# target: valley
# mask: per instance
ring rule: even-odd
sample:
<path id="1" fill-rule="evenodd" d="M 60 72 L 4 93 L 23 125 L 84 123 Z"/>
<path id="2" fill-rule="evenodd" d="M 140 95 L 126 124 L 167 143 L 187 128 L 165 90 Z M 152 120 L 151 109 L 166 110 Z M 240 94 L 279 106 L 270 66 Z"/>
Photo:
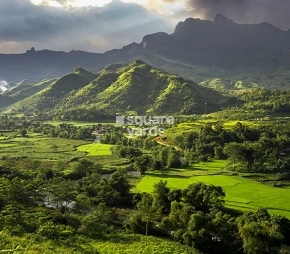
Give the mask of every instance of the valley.
<path id="1" fill-rule="evenodd" d="M 289 49 L 290 34 L 268 23 L 252 24 L 239 24 L 218 13 L 213 21 L 190 18 L 178 23 L 172 34 L 160 32 L 144 36 L 141 43 L 135 43 L 103 53 L 90 53 L 74 50 L 70 52 L 32 49 L 23 54 L 0 54 L 0 77 L 10 82 L 1 81 L 0 104 L 0 252 L 15 253 L 89 253 L 156 253 L 160 254 L 183 253 L 258 253 L 272 254 L 289 253 L 290 239 L 290 207 L 288 202 L 290 191 L 290 61 Z"/>
<path id="2" fill-rule="evenodd" d="M 135 208 L 125 199 L 119 203 L 118 196 L 111 198 L 122 190 L 121 199 L 131 196 L 136 197 L 157 193 L 157 187 L 176 195 L 171 206 L 176 202 L 176 198 L 191 186 L 203 184 L 207 186 L 222 188 L 224 204 L 217 203 L 216 209 L 237 218 L 266 209 L 272 218 L 290 220 L 290 209 L 287 201 L 290 183 L 287 172 L 288 154 L 280 157 L 279 167 L 285 163 L 285 170 L 258 168 L 264 159 L 262 153 L 252 161 L 256 168 L 247 166 L 247 160 L 253 160 L 241 150 L 241 154 L 236 154 L 233 169 L 233 158 L 226 151 L 227 144 L 219 143 L 211 144 L 206 142 L 221 142 L 235 133 L 236 138 L 253 140 L 245 143 L 250 150 L 265 141 L 259 138 L 260 132 L 269 137 L 271 130 L 277 126 L 286 127 L 279 130 L 277 135 L 288 133 L 289 121 L 285 118 L 280 118 L 281 123 L 271 120 L 258 121 L 253 119 L 239 121 L 215 119 L 213 113 L 206 116 L 175 116 L 175 125 L 166 127 L 166 136 L 161 137 L 139 136 L 130 137 L 127 132 L 127 127 L 116 123 L 67 122 L 63 121 L 30 122 L 23 116 L 2 115 L 0 137 L 0 168 L 3 191 L 9 191 L 4 187 L 5 179 L 23 179 L 21 183 L 14 183 L 25 190 L 21 196 L 24 200 L 17 204 L 26 213 L 28 208 L 25 200 L 25 193 L 31 190 L 26 179 L 34 179 L 33 188 L 51 188 L 50 192 L 64 200 L 72 200 L 79 205 L 71 210 L 63 204 L 59 209 L 67 209 L 63 216 L 67 220 L 73 216 L 80 221 L 89 211 L 90 207 L 101 210 L 99 199 L 107 203 L 106 211 L 114 214 L 120 226 L 114 225 L 116 231 L 97 236 L 89 235 L 86 241 L 83 234 L 70 227 L 55 228 L 57 224 L 45 225 L 59 235 L 54 237 L 44 231 L 34 234 L 41 235 L 41 247 L 65 253 L 71 251 L 80 252 L 97 250 L 101 253 L 109 253 L 122 245 L 125 251 L 136 247 L 136 253 L 142 253 L 141 248 L 156 249 L 160 253 L 166 253 L 166 248 L 171 253 L 183 251 L 187 253 L 199 253 L 198 249 L 194 249 L 169 241 L 165 242 L 157 237 L 161 234 L 154 224 L 166 219 L 166 212 L 160 214 L 153 210 L 150 219 L 149 237 L 143 236 L 145 228 L 130 230 L 126 233 L 122 232 L 121 223 L 126 227 L 134 227 L 131 220 L 136 216 L 143 216 L 141 208 Z M 15 231 L 16 236 L 2 235 L 11 244 L 17 240 L 21 247 L 37 251 L 38 245 L 31 243 L 29 248 L 20 236 L 21 232 Z M 119 174 L 119 186 L 114 194 L 109 192 L 100 196 L 102 189 L 110 183 L 115 174 Z M 72 240 L 73 233 L 83 247 L 79 247 L 71 243 L 64 247 L 66 237 Z M 97 142 L 92 134 L 101 130 L 102 134 Z M 252 150 L 251 155 L 256 156 L 261 150 Z M 76 217 L 75 209 L 81 209 L 82 213 Z M 86 181 L 87 188 L 81 187 L 81 181 Z M 185 148 L 195 144 L 197 150 Z M 282 143 L 287 146 L 287 139 L 284 135 Z M 203 139 L 203 148 L 197 144 Z M 36 213 L 46 212 L 44 207 Z M 53 197 L 50 202 L 60 202 Z M 259 142 L 253 141 L 255 134 Z M 272 137 L 272 148 L 276 148 Z M 14 195 L 11 188 L 8 195 Z M 106 220 L 104 212 L 101 221 Z M 224 146 L 220 152 L 217 147 Z M 4 202 L 10 202 L 7 196 Z M 86 202 L 81 196 L 86 195 Z M 100 181 L 103 177 L 107 183 Z M 160 208 L 165 209 L 165 203 Z M 112 204 L 118 207 L 110 208 Z M 106 223 L 112 223 L 111 218 Z M 128 193 L 122 192 L 127 188 Z M 40 191 L 42 195 L 47 191 Z M 95 232 L 91 228 L 89 232 Z"/>

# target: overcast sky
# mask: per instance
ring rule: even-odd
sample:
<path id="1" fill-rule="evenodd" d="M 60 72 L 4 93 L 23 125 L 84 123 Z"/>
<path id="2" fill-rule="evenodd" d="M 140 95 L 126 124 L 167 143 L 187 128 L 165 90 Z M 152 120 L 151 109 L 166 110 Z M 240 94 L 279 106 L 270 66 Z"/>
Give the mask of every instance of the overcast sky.
<path id="1" fill-rule="evenodd" d="M 45 49 L 69 51 L 74 49 L 95 52 L 102 52 L 115 48 L 119 48 L 133 42 L 140 43 L 144 35 L 160 31 L 172 33 L 177 23 L 189 17 L 200 18 L 212 20 L 218 12 L 234 20 L 238 23 L 253 23 L 268 22 L 287 31 L 290 27 L 290 0 L 121 0 L 0 0 L 0 53 L 22 53 L 34 46 L 38 50 Z"/>

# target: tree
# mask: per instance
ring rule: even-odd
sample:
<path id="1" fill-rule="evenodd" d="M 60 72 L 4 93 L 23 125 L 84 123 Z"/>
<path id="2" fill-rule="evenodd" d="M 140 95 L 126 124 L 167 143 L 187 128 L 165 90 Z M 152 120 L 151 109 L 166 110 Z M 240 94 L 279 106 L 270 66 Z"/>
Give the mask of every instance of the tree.
<path id="1" fill-rule="evenodd" d="M 75 166 L 73 169 L 73 171 L 69 176 L 68 174 L 67 178 L 74 179 L 76 180 L 91 174 L 94 173 L 99 173 L 102 168 L 102 166 L 90 160 L 85 159 L 81 159 Z"/>
<path id="2" fill-rule="evenodd" d="M 76 197 L 76 190 L 75 186 L 72 181 L 68 180 L 65 180 L 61 178 L 54 178 L 47 181 L 44 186 L 44 187 L 39 191 L 45 194 L 44 202 L 47 206 L 60 209 L 63 213 L 66 213 L 73 201 L 75 201 Z"/>
<path id="3" fill-rule="evenodd" d="M 174 235 L 177 240 L 181 240 L 177 238 L 179 234 L 180 236 L 180 231 L 184 233 L 191 216 L 195 211 L 194 207 L 187 203 L 175 201 L 174 200 L 171 204 L 170 215 L 169 213 L 168 219 L 171 225 L 171 230 L 172 230 L 178 233 Z"/>
<path id="4" fill-rule="evenodd" d="M 8 231 L 12 235 L 21 235 L 26 232 L 24 224 L 23 217 L 22 209 L 14 205 L 8 205 L 1 211 L 0 216 L 0 229 L 3 230 L 3 229 Z"/>
<path id="5" fill-rule="evenodd" d="M 115 221 L 116 217 L 115 213 L 113 210 L 106 208 L 105 204 L 104 203 L 100 203 L 93 212 L 89 214 L 82 218 L 82 223 L 79 229 L 79 232 L 90 237 L 94 238 L 98 238 L 102 236 L 107 233 L 109 233 L 113 231 L 112 227 Z"/>
<path id="6" fill-rule="evenodd" d="M 232 170 L 235 171 L 236 171 L 237 165 L 239 163 L 242 161 L 243 161 L 244 156 L 243 153 L 243 148 L 242 144 L 234 142 L 233 142 L 226 144 L 224 147 L 223 153 L 228 156 L 229 159 L 232 163 Z"/>
<path id="7" fill-rule="evenodd" d="M 116 198 L 114 201 L 114 205 L 118 206 L 131 205 L 131 202 L 132 196 L 130 192 L 131 185 L 129 183 L 127 172 L 124 170 L 117 170 L 109 179 L 108 181 L 109 187 L 113 189 L 117 194 Z"/>
<path id="8" fill-rule="evenodd" d="M 217 159 L 225 159 L 226 156 L 225 155 L 223 151 L 223 147 L 221 146 L 215 146 L 214 149 L 214 158 Z"/>
<path id="9" fill-rule="evenodd" d="M 4 203 L 5 204 L 23 205 L 25 206 L 32 205 L 39 201 L 36 197 L 37 196 L 35 191 L 37 188 L 35 183 L 29 180 L 24 180 L 17 177 L 16 177 L 11 180 L 6 179 L 4 178 L 0 179 L 0 196 Z"/>
<path id="10" fill-rule="evenodd" d="M 288 245 L 289 247 L 290 243 L 290 220 L 288 218 L 280 216 L 273 216 L 272 219 L 273 222 L 278 225 L 280 231 L 284 237 L 284 244 Z"/>
<path id="11" fill-rule="evenodd" d="M 168 154 L 167 165 L 168 168 L 180 168 L 182 165 L 182 163 L 180 159 L 181 157 L 180 152 L 175 150 L 170 150 Z"/>
<path id="12" fill-rule="evenodd" d="M 27 133 L 27 130 L 26 129 L 22 129 L 20 132 L 20 134 L 22 137 L 26 137 Z"/>
<path id="13" fill-rule="evenodd" d="M 168 162 L 168 160 L 169 148 L 165 147 L 164 147 L 159 150 L 158 159 L 160 161 L 163 168 L 167 166 Z"/>
<path id="14" fill-rule="evenodd" d="M 224 214 L 220 211 L 213 209 L 209 214 L 205 214 L 199 211 L 192 214 L 188 223 L 185 231 L 181 236 L 182 241 L 191 246 L 193 246 L 205 253 L 242 253 L 242 242 L 239 235 L 235 220 L 228 215 Z"/>
<path id="15" fill-rule="evenodd" d="M 283 241 L 283 236 L 279 230 L 279 225 L 274 222 L 268 212 L 264 209 L 260 209 L 256 212 L 249 212 L 244 214 L 237 219 L 238 225 L 238 229 L 240 234 L 243 241 L 243 246 L 245 253 L 252 254 L 271 254 L 280 253 L 280 249 Z"/>
<path id="16" fill-rule="evenodd" d="M 153 167 L 153 158 L 150 156 L 146 155 L 142 155 L 140 156 L 135 158 L 134 165 L 134 167 L 142 176 L 148 169 Z"/>
<path id="17" fill-rule="evenodd" d="M 137 204 L 137 208 L 140 213 L 141 214 L 143 218 L 145 218 L 146 223 L 145 232 L 146 240 L 146 244 L 147 246 L 147 241 L 148 231 L 149 221 L 154 217 L 155 213 L 153 209 L 152 210 L 152 205 L 153 201 L 152 196 L 149 194 L 144 194 L 141 201 Z"/>
<path id="18" fill-rule="evenodd" d="M 166 188 L 167 182 L 168 181 L 164 181 L 164 183 L 161 179 L 157 184 L 154 184 L 154 188 L 152 194 L 153 199 L 153 203 L 152 206 L 155 211 L 160 211 L 167 214 L 170 212 L 170 200 L 168 199 L 170 191 L 170 190 L 167 186 Z"/>
<path id="19" fill-rule="evenodd" d="M 172 189 L 168 195 L 168 198 L 170 202 L 177 201 L 179 201 L 177 202 L 181 201 L 182 195 L 182 190 L 180 189 L 173 189 L 173 191 Z"/>
<path id="20" fill-rule="evenodd" d="M 211 241 L 211 236 L 207 228 L 208 220 L 205 214 L 200 211 L 199 211 L 192 214 L 189 221 L 185 232 L 182 236 L 183 242 L 187 244 L 188 245 L 195 247 L 200 250 L 209 249 L 210 247 L 208 246 Z"/>
<path id="21" fill-rule="evenodd" d="M 186 188 L 183 192 L 184 203 L 185 202 L 191 204 L 197 211 L 208 212 L 212 208 L 218 208 L 223 206 L 225 194 L 223 190 L 220 186 L 207 185 L 202 183 L 195 183 L 197 184 L 192 184 Z"/>

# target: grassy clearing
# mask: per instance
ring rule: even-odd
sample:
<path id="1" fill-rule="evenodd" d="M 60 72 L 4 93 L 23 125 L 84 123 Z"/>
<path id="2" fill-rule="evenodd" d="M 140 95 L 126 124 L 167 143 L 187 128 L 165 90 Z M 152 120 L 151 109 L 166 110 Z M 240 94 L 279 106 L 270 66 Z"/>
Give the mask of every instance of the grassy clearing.
<path id="1" fill-rule="evenodd" d="M 89 158 L 89 159 L 94 161 L 102 165 L 104 169 L 110 169 L 125 168 L 127 167 L 129 163 L 128 159 L 122 158 L 117 157 L 119 156 L 112 155 L 111 150 L 112 145 L 106 144 L 96 143 L 92 143 L 90 144 L 82 145 L 77 148 L 77 151 L 80 152 L 85 153 Z"/>
<path id="2" fill-rule="evenodd" d="M 96 247 L 100 254 L 132 254 L 130 253 L 139 254 L 147 253 L 166 254 L 192 254 L 197 253 L 193 248 L 185 246 L 175 242 L 155 237 L 149 236 L 147 239 L 147 246 L 146 244 L 146 240 L 145 236 L 137 235 L 133 235 L 135 234 L 129 235 L 125 234 L 115 240 L 105 241 L 100 241 L 92 245 Z"/>
<path id="3" fill-rule="evenodd" d="M 87 156 L 95 156 L 110 155 L 112 154 L 110 148 L 111 150 L 112 145 L 97 143 L 90 143 L 92 144 L 88 144 L 80 146 L 77 149 L 78 151 L 87 153 Z"/>
<path id="4" fill-rule="evenodd" d="M 166 180 L 169 188 L 179 188 L 183 189 L 193 183 L 201 182 L 208 184 L 218 185 L 222 187 L 226 193 L 225 202 L 226 207 L 232 208 L 237 210 L 244 211 L 255 210 L 261 207 L 264 207 L 268 209 L 270 213 L 286 216 L 286 217 L 290 218 L 290 205 L 289 200 L 290 192 L 290 188 L 279 188 L 266 185 L 235 175 L 231 175 L 227 172 L 217 171 L 223 169 L 226 163 L 222 161 L 214 161 L 216 162 L 200 163 L 195 165 L 191 168 L 187 169 L 178 169 L 161 172 L 150 172 L 137 184 L 135 190 L 142 192 L 152 192 L 154 184 L 162 180 Z"/>
<path id="5" fill-rule="evenodd" d="M 75 126 L 90 126 L 97 125 L 100 123 L 88 122 L 84 122 L 68 121 L 47 121 L 43 123 L 48 124 L 55 126 L 59 126 L 61 124 L 71 124 Z"/>
<path id="6" fill-rule="evenodd" d="M 129 164 L 127 159 L 121 159 L 118 157 L 111 154 L 111 145 L 96 143 L 89 143 L 84 141 L 59 138 L 51 138 L 38 134 L 37 135 L 31 134 L 27 137 L 22 137 L 14 133 L 9 133 L 9 135 L 1 136 L 0 143 L 0 159 L 8 156 L 13 157 L 22 156 L 26 156 L 30 158 L 45 161 L 54 162 L 60 160 L 65 162 L 69 162 L 79 158 L 87 156 L 91 159 L 104 166 L 104 168 L 112 169 L 118 167 L 124 167 Z"/>
<path id="7" fill-rule="evenodd" d="M 77 151 L 77 147 L 81 145 L 86 144 L 88 142 L 77 140 L 66 139 L 60 138 L 48 138 L 44 136 L 40 135 L 33 135 L 26 137 L 17 136 L 15 133 L 13 136 L 6 136 L 0 140 L 0 157 L 11 156 L 27 156 L 33 159 L 36 159 L 50 161 L 54 161 L 58 160 L 69 161 L 74 158 L 79 158 L 85 156 L 84 152 Z"/>
<path id="8" fill-rule="evenodd" d="M 203 120 L 198 120 L 191 122 L 187 122 L 178 124 L 178 125 L 173 127 L 166 130 L 166 134 L 170 137 L 181 135 L 181 133 L 199 132 L 200 129 L 207 124 L 211 124 L 213 125 L 217 123 L 219 123 L 219 121 L 212 119 L 205 119 Z M 259 123 L 254 121 L 236 121 L 232 120 L 234 121 L 229 121 L 223 122 L 223 126 L 225 130 L 232 130 L 237 123 L 238 122 L 239 122 L 243 125 L 251 129 L 254 129 L 259 127 Z"/>
<path id="9" fill-rule="evenodd" d="M 112 122 L 86 122 L 70 121 L 46 121 L 43 123 L 48 124 L 55 126 L 59 126 L 59 125 L 64 123 L 67 124 L 71 124 L 78 127 L 93 126 L 95 125 L 96 126 L 101 123 L 102 124 L 116 124 L 113 120 L 115 119 L 112 119 Z"/>
<path id="10" fill-rule="evenodd" d="M 224 128 L 229 130 L 233 129 L 234 126 L 239 122 L 243 125 L 251 129 L 255 129 L 255 128 L 259 127 L 259 123 L 251 121 L 240 121 L 234 120 L 236 121 L 232 120 L 234 121 L 228 121 L 223 124 Z"/>

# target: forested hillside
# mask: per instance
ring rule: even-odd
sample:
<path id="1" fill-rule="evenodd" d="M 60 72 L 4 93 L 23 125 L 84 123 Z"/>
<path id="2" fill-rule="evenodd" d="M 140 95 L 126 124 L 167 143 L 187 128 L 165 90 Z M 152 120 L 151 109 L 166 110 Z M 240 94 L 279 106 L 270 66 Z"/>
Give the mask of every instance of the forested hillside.
<path id="1" fill-rule="evenodd" d="M 231 99 L 222 95 L 218 92 L 201 86 L 191 81 L 166 73 L 147 64 L 141 61 L 136 61 L 128 65 L 122 64 L 109 66 L 97 74 L 93 74 L 78 67 L 74 73 L 69 74 L 56 80 L 51 83 L 47 81 L 36 86 L 32 86 L 30 89 L 48 85 L 45 89 L 9 107 L 8 111 L 23 113 L 41 112 L 53 116 L 62 117 L 62 119 L 87 120 L 102 115 L 114 116 L 117 114 L 126 114 L 130 112 L 134 114 L 192 114 L 215 111 L 232 104 Z M 27 90 L 21 91 L 22 95 L 29 92 Z"/>

